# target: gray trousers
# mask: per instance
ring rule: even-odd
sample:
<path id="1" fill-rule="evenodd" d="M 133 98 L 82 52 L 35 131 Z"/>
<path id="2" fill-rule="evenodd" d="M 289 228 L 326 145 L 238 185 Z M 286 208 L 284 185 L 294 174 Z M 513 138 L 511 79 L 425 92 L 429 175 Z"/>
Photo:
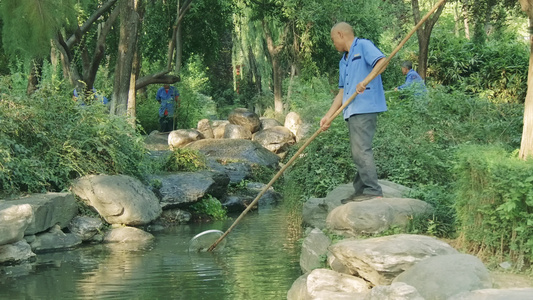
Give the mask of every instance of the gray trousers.
<path id="1" fill-rule="evenodd" d="M 347 121 L 349 131 L 352 156 L 357 170 L 355 176 L 353 183 L 355 195 L 361 195 L 359 194 L 382 196 L 382 191 L 381 187 L 378 183 L 377 173 L 373 155 L 372 144 L 373 138 L 376 131 L 377 123 L 377 113 L 370 113 L 368 114 L 362 114 L 352 115 Z"/>

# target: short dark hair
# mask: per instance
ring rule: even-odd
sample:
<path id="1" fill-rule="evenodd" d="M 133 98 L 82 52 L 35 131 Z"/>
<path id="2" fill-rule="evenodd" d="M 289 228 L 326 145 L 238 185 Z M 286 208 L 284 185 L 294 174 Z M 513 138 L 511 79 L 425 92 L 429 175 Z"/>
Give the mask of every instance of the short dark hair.
<path id="1" fill-rule="evenodd" d="M 412 69 L 412 62 L 408 61 L 404 61 L 401 63 L 401 67 L 403 67 L 409 69 L 409 70 Z"/>

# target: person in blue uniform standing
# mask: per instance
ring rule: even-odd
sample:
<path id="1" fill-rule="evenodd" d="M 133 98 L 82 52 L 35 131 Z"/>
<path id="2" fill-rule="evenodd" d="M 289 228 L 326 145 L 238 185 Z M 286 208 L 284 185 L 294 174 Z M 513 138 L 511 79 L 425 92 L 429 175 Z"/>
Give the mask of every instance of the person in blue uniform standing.
<path id="1" fill-rule="evenodd" d="M 402 74 L 406 76 L 406 79 L 404 84 L 394 89 L 397 91 L 408 89 L 412 89 L 415 96 L 419 96 L 424 95 L 427 91 L 424 81 L 421 77 L 412 67 L 412 63 L 409 61 L 403 61 L 401 64 L 401 68 Z"/>
<path id="2" fill-rule="evenodd" d="M 386 102 L 380 73 L 384 71 L 385 55 L 369 40 L 355 37 L 353 29 L 348 23 L 342 22 L 335 25 L 331 30 L 331 38 L 336 49 L 343 54 L 339 64 L 339 91 L 326 115 L 320 120 L 320 126 L 324 131 L 330 127 L 326 123 L 337 110 L 350 98 L 352 94 L 357 93 L 355 99 L 344 109 L 343 114 L 349 130 L 350 144 L 353 160 L 357 169 L 353 182 L 354 192 L 350 197 L 343 199 L 342 203 L 353 201 L 360 201 L 383 196 L 382 189 L 378 182 L 377 172 L 374 160 L 372 146 L 373 138 L 376 131 L 378 114 L 387 110 Z M 367 77 L 374 70 L 379 75 L 369 82 Z"/>
<path id="3" fill-rule="evenodd" d="M 157 90 L 156 96 L 156 100 L 160 103 L 159 114 L 160 132 L 168 132 L 173 130 L 173 118 L 175 111 L 175 106 L 180 107 L 179 96 L 179 92 L 177 88 L 168 84 L 163 84 L 165 85 Z"/>

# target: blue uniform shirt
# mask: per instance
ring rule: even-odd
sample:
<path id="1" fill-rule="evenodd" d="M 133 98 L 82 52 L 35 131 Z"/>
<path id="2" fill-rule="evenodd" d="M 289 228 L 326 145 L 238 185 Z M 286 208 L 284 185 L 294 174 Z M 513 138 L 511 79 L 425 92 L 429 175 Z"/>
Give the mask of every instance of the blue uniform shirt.
<path id="1" fill-rule="evenodd" d="M 168 116 L 173 116 L 174 112 L 175 102 L 175 97 L 180 95 L 178 90 L 175 87 L 171 86 L 170 87 L 167 93 L 164 87 L 159 88 L 156 94 L 156 99 L 157 101 L 161 101 L 161 105 L 159 111 L 159 116 L 163 118 L 165 110 L 169 111 L 168 112 Z"/>
<path id="2" fill-rule="evenodd" d="M 400 90 L 408 88 L 414 88 L 415 90 L 414 94 L 416 95 L 420 95 L 426 92 L 427 92 L 424 82 L 420 75 L 415 71 L 411 68 L 406 75 L 406 80 L 404 84 L 398 87 L 398 90 Z"/>
<path id="3" fill-rule="evenodd" d="M 339 88 L 344 89 L 343 100 L 343 104 L 355 93 L 357 84 L 363 80 L 372 70 L 375 65 L 380 59 L 386 57 L 370 40 L 355 38 L 348 53 L 343 56 L 339 64 Z M 381 78 L 381 75 L 379 75 L 367 85 L 364 93 L 357 95 L 355 99 L 344 109 L 343 115 L 345 120 L 354 114 L 375 113 L 387 111 L 386 101 Z"/>

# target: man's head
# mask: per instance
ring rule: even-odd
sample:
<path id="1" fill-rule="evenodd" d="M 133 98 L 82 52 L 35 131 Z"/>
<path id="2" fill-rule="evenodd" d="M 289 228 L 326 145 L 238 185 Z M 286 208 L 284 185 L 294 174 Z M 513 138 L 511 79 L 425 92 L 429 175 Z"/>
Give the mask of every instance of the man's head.
<path id="1" fill-rule="evenodd" d="M 331 30 L 331 38 L 336 49 L 340 52 L 345 52 L 349 51 L 354 38 L 354 32 L 352 27 L 348 23 L 344 22 L 340 22 L 333 26 Z"/>
<path id="2" fill-rule="evenodd" d="M 406 75 L 409 71 L 410 70 L 412 69 L 412 63 L 409 61 L 403 61 L 401 64 L 401 70 L 403 75 Z"/>
<path id="3" fill-rule="evenodd" d="M 165 89 L 169 89 L 170 87 L 170 85 L 169 84 L 164 84 L 163 86 Z"/>

